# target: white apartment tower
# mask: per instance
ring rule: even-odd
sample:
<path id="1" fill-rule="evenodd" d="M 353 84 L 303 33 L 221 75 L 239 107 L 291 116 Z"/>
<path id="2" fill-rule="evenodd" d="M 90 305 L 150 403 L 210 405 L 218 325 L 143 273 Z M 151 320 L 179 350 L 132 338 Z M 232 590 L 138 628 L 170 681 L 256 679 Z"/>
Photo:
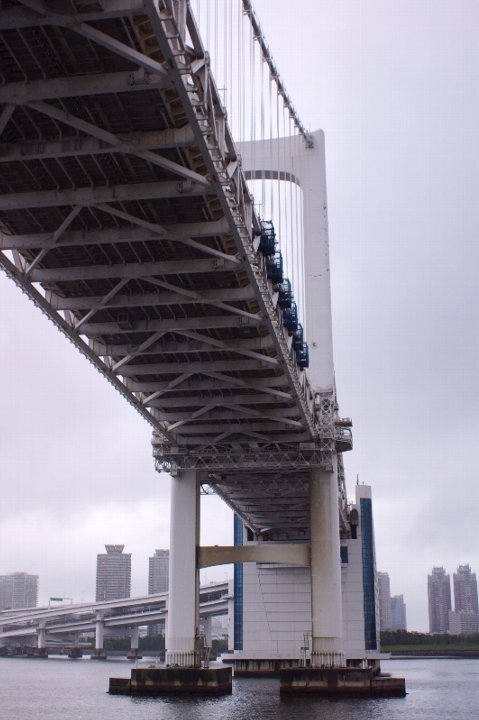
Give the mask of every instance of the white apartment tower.
<path id="1" fill-rule="evenodd" d="M 96 586 L 96 601 L 106 601 L 130 597 L 131 585 L 131 554 L 123 553 L 124 545 L 105 545 L 106 553 L 98 554 L 97 559 Z"/>
<path id="2" fill-rule="evenodd" d="M 472 573 L 469 565 L 460 565 L 457 570 L 453 575 L 453 582 L 455 611 L 449 613 L 449 632 L 452 634 L 475 634 L 479 633 L 478 594 L 476 573 Z"/>
<path id="3" fill-rule="evenodd" d="M 149 594 L 165 592 L 168 592 L 169 586 L 169 550 L 160 549 L 156 549 L 154 555 L 149 558 L 148 592 Z"/>
<path id="4" fill-rule="evenodd" d="M 459 565 L 457 571 L 453 576 L 454 598 L 455 612 L 478 613 L 478 592 L 476 574 L 472 573 L 469 565 Z"/>
<path id="5" fill-rule="evenodd" d="M 9 574 L 0 576 L 0 610 L 27 608 L 37 607 L 38 599 L 38 576 L 28 574 L 24 572 L 15 572 Z"/>
<path id="6" fill-rule="evenodd" d="M 148 591 L 149 594 L 168 592 L 169 586 L 169 550 L 161 549 L 156 549 L 154 555 L 149 558 Z M 165 620 L 158 623 L 148 625 L 148 636 L 163 634 L 165 630 Z"/>
<path id="7" fill-rule="evenodd" d="M 451 597 L 450 576 L 447 575 L 443 567 L 433 567 L 431 575 L 428 576 L 428 597 L 430 633 L 447 633 L 449 630 L 449 612 L 451 609 Z"/>

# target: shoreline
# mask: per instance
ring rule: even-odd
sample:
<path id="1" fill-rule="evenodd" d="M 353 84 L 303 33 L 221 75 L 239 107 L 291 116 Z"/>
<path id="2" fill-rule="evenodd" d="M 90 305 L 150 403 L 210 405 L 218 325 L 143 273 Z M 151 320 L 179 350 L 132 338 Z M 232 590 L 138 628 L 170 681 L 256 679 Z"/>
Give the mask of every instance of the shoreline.
<path id="1" fill-rule="evenodd" d="M 404 650 L 398 651 L 393 651 L 385 650 L 384 652 L 390 653 L 390 659 L 479 659 L 479 650 L 450 650 L 442 652 L 435 650 L 428 651 L 426 650 L 414 650 L 408 651 Z"/>

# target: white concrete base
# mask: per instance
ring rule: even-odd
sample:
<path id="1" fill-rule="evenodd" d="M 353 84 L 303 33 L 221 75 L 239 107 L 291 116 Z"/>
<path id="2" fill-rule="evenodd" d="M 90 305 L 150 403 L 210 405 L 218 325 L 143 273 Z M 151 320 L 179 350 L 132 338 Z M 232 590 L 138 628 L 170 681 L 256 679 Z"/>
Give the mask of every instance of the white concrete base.
<path id="1" fill-rule="evenodd" d="M 177 666 L 187 668 L 197 668 L 200 664 L 199 654 L 194 651 L 167 651 L 165 657 L 166 666 Z"/>
<path id="2" fill-rule="evenodd" d="M 346 667 L 346 660 L 344 654 L 340 652 L 322 651 L 311 651 L 311 659 L 310 663 L 312 668 L 341 668 Z"/>

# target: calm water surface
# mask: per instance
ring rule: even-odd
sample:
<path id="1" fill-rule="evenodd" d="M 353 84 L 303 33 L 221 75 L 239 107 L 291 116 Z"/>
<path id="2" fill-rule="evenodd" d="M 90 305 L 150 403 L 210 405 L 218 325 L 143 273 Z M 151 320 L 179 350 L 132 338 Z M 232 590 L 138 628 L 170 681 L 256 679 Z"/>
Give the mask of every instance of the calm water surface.
<path id="1" fill-rule="evenodd" d="M 95 662 L 85 659 L 75 661 L 51 657 L 47 660 L 12 658 L 0 658 L 0 720 L 193 720 L 378 720 L 471 720 L 479 717 L 479 660 L 394 660 L 382 662 L 383 671 L 406 678 L 408 694 L 405 698 L 366 700 L 355 699 L 331 701 L 310 698 L 280 699 L 278 680 L 234 680 L 233 695 L 214 699 L 133 698 L 126 696 L 111 696 L 106 693 L 109 676 L 129 677 L 132 664 L 121 660 Z"/>

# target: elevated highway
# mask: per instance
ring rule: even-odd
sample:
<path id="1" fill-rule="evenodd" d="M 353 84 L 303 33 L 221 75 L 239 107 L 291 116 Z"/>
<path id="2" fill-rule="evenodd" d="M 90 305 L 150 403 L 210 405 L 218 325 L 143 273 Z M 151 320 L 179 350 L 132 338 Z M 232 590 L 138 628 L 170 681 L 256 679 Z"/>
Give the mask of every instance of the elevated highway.
<path id="1" fill-rule="evenodd" d="M 52 608 L 37 608 L 28 610 L 8 611 L 0 611 L 0 645 L 13 645 L 29 638 L 35 638 L 39 643 L 39 647 L 46 647 L 49 641 L 59 638 L 71 639 L 87 632 L 97 632 L 101 622 L 101 637 L 115 631 L 130 632 L 138 627 L 165 621 L 168 615 L 168 593 L 158 593 L 139 597 L 103 602 L 75 604 Z M 203 586 L 200 590 L 200 615 L 203 620 L 216 616 L 227 615 L 231 611 L 233 597 L 231 583 L 221 582 Z"/>

